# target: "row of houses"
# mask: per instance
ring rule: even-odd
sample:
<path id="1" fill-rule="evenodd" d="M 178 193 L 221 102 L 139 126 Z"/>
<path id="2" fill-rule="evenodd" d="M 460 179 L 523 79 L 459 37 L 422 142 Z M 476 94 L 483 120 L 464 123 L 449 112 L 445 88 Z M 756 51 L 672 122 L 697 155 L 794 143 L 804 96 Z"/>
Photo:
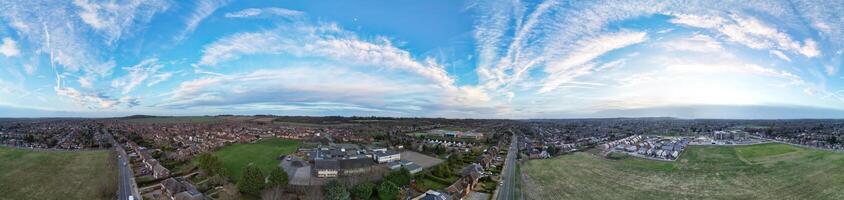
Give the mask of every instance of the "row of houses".
<path id="1" fill-rule="evenodd" d="M 688 138 L 665 138 L 657 136 L 649 136 L 642 139 L 637 139 L 632 143 L 627 143 L 623 142 L 616 145 L 611 150 L 619 152 L 624 152 L 644 157 L 668 160 L 673 160 L 679 157 L 680 154 L 692 140 Z"/>
<path id="2" fill-rule="evenodd" d="M 150 152 L 151 150 L 144 147 L 138 145 L 134 142 L 128 140 L 128 146 L 134 151 L 133 153 L 139 156 L 145 170 L 150 172 L 154 179 L 164 178 L 170 176 L 170 172 L 167 168 L 160 164 L 160 162 L 152 156 Z"/>
<path id="3" fill-rule="evenodd" d="M 188 181 L 180 177 L 175 178 L 169 178 L 164 180 L 159 183 L 162 190 L 163 195 L 171 200 L 202 200 L 206 199 L 204 195 L 200 192 Z"/>
<path id="4" fill-rule="evenodd" d="M 640 135 L 632 135 L 625 138 L 609 142 L 600 146 L 604 149 L 609 150 L 619 145 L 626 145 L 635 144 L 639 142 L 642 138 L 642 136 Z"/>
<path id="5" fill-rule="evenodd" d="M 450 195 L 452 199 L 462 199 L 467 196 L 471 193 L 472 189 L 477 185 L 479 180 L 483 174 L 484 170 L 479 164 L 474 163 L 464 168 L 461 172 L 461 178 L 446 188 L 446 192 Z"/>

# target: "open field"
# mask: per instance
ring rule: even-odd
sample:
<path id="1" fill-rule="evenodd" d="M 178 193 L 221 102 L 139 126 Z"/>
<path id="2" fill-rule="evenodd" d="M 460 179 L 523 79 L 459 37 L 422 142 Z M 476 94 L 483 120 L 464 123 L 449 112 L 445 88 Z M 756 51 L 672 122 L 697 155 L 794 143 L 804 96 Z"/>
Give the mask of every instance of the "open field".
<path id="1" fill-rule="evenodd" d="M 277 139 L 263 139 L 254 143 L 242 144 L 236 144 L 225 147 L 212 153 L 222 161 L 225 169 L 230 175 L 233 180 L 238 180 L 242 173 L 242 168 L 249 164 L 253 163 L 259 167 L 266 175 L 273 167 L 277 167 L 280 161 L 276 159 L 281 155 L 289 154 L 295 152 L 301 143 L 301 142 L 293 140 Z"/>
<path id="2" fill-rule="evenodd" d="M 522 168 L 530 180 L 526 180 L 525 195 L 535 199 L 844 199 L 844 154 L 803 148 L 783 144 L 772 143 L 746 146 L 690 146 L 676 162 L 653 161 L 627 156 L 619 156 L 615 159 L 607 159 L 594 154 L 582 152 L 546 160 L 535 160 L 527 162 Z"/>
<path id="3" fill-rule="evenodd" d="M 0 147 L 0 199 L 114 199 L 117 188 L 117 171 L 115 158 L 111 158 L 110 151 L 91 151 L 69 152 L 47 151 L 35 151 L 23 149 Z"/>

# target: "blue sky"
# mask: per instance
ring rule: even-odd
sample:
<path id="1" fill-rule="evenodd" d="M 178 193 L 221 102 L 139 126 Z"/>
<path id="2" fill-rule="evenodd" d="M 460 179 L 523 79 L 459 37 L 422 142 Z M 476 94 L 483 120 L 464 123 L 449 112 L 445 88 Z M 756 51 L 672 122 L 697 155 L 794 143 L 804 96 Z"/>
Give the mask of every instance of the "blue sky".
<path id="1" fill-rule="evenodd" d="M 844 117 L 844 83 L 841 73 L 844 45 L 844 3 L 838 1 L 657 1 L 448 1 L 180 1 L 158 0 L 100 1 L 85 0 L 59 1 L 0 1 L 0 113 L 0 117 L 86 116 L 95 117 L 141 114 L 164 115 L 247 114 L 310 115 L 358 115 L 493 118 L 548 118 L 665 116 L 699 118 L 769 118 Z"/>

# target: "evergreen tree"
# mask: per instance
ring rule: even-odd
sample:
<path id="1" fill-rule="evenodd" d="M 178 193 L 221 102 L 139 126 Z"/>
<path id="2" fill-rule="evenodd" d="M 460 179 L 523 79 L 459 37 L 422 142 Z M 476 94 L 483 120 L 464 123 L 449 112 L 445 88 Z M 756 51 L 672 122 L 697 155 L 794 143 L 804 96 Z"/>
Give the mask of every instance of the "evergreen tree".
<path id="1" fill-rule="evenodd" d="M 399 191 L 400 188 L 399 188 L 393 183 L 389 181 L 384 181 L 377 187 L 378 193 L 378 198 L 381 200 L 395 200 L 398 195 Z"/>
<path id="2" fill-rule="evenodd" d="M 332 180 L 324 185 L 323 187 L 325 196 L 324 195 L 325 199 L 330 200 L 350 200 L 350 194 L 346 189 L 345 187 L 335 180 Z"/>
<path id="3" fill-rule="evenodd" d="M 408 185 L 409 184 L 411 179 L 412 179 L 412 175 L 410 173 L 406 168 L 402 167 L 400 170 L 391 172 L 387 174 L 384 178 L 384 179 L 393 183 L 400 186 Z"/>
<path id="4" fill-rule="evenodd" d="M 242 176 L 237 184 L 238 189 L 245 194 L 258 195 L 264 185 L 265 181 L 265 177 L 261 171 L 257 166 L 251 164 L 244 167 Z"/>
<path id="5" fill-rule="evenodd" d="M 369 182 L 364 182 L 364 183 L 356 185 L 352 190 L 352 194 L 358 199 L 367 200 L 372 196 L 373 190 L 375 186 L 373 183 Z"/>
<path id="6" fill-rule="evenodd" d="M 274 169 L 270 172 L 269 177 L 268 187 L 274 187 L 278 186 L 283 187 L 287 185 L 288 183 L 288 177 L 287 173 L 283 171 L 280 167 L 274 167 Z"/>

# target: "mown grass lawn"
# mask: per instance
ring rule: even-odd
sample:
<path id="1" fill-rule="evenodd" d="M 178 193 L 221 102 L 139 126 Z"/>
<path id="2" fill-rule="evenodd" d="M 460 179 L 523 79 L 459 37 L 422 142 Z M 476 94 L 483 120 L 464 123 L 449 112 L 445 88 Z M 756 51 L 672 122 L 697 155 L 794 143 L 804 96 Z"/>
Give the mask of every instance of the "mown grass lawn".
<path id="1" fill-rule="evenodd" d="M 300 141 L 272 138 L 274 139 L 263 139 L 253 143 L 240 144 L 236 144 L 225 147 L 213 153 L 216 156 L 223 162 L 223 166 L 233 180 L 239 180 L 243 168 L 251 163 L 258 166 L 265 174 L 269 173 L 271 169 L 278 166 L 279 162 L 278 157 L 295 152 L 301 143 Z"/>
<path id="2" fill-rule="evenodd" d="M 114 193 L 117 189 L 117 173 L 116 162 L 108 150 L 96 151 L 71 152 L 35 151 L 22 149 L 0 147 L 0 199 L 115 199 Z"/>
<path id="3" fill-rule="evenodd" d="M 844 199 L 844 153 L 829 152 L 803 148 L 784 144 L 761 144 L 759 145 L 728 147 L 722 146 L 690 146 L 676 162 L 653 161 L 629 156 L 613 159 L 609 159 L 588 153 L 577 153 L 546 160 L 535 160 L 527 162 L 522 168 L 529 178 L 525 194 L 536 199 Z"/>

